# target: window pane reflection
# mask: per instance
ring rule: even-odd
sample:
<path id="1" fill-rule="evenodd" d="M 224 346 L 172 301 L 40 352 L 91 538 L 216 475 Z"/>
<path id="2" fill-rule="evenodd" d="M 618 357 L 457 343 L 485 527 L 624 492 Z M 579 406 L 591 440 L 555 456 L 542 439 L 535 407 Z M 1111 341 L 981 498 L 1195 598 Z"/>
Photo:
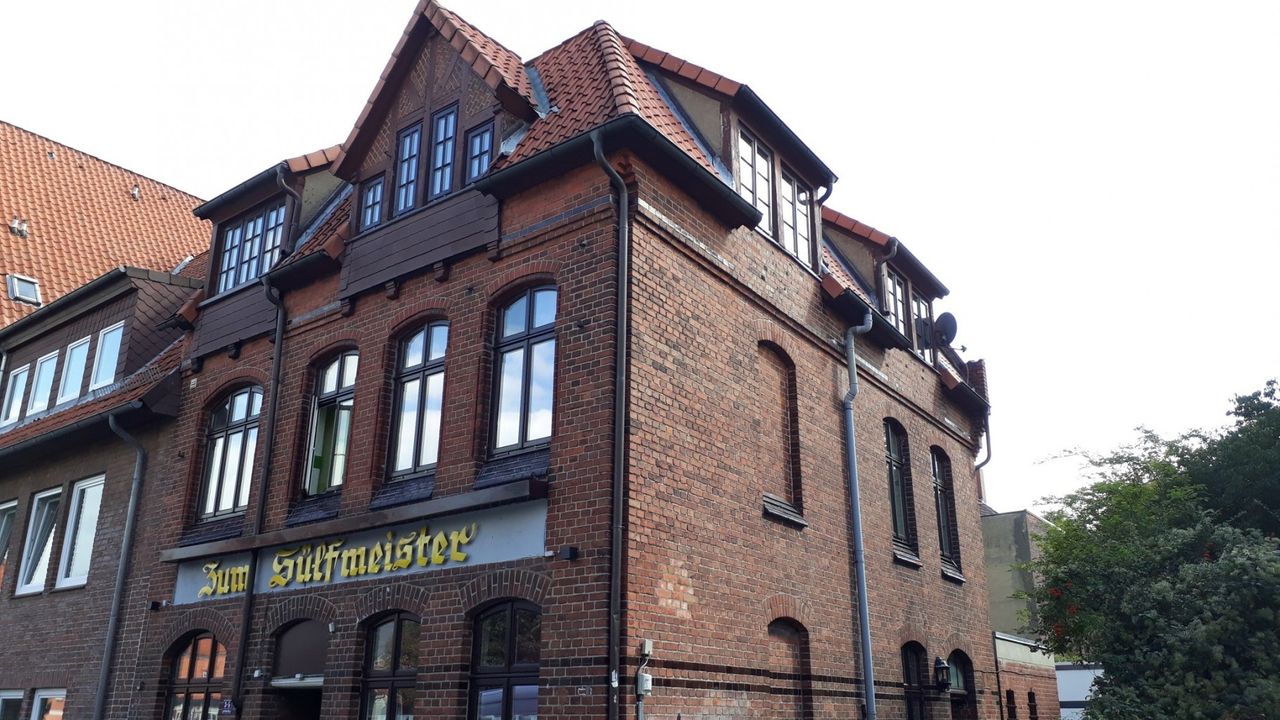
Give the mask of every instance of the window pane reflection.
<path id="1" fill-rule="evenodd" d="M 550 340 L 533 346 L 532 351 L 533 360 L 530 381 L 530 391 L 528 439 L 533 440 L 551 436 L 553 395 L 555 340 Z"/>
<path id="2" fill-rule="evenodd" d="M 501 362 L 497 433 L 496 443 L 497 447 L 504 447 L 516 444 L 520 441 L 520 420 L 523 401 L 522 392 L 524 365 L 524 348 L 519 348 L 502 354 Z"/>
<path id="3" fill-rule="evenodd" d="M 538 714 L 538 687 L 534 685 L 517 685 L 512 688 L 512 720 L 537 720 Z"/>
<path id="4" fill-rule="evenodd" d="M 478 720 L 503 720 L 503 709 L 504 693 L 503 688 L 489 688 L 480 690 L 478 694 Z"/>

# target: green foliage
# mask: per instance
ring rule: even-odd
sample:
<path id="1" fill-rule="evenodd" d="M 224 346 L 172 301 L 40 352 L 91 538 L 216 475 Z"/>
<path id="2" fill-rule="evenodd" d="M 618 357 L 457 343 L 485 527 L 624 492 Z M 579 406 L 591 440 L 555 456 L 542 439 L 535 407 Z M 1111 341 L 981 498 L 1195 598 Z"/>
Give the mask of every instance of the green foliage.
<path id="1" fill-rule="evenodd" d="M 1053 524 L 1040 540 L 1041 556 L 1031 567 L 1039 577 L 1033 630 L 1058 654 L 1102 663 L 1105 674 L 1095 691 L 1090 717 L 1114 720 L 1165 718 L 1249 720 L 1280 717 L 1280 545 L 1274 536 L 1280 520 L 1272 510 L 1280 497 L 1280 410 L 1274 382 L 1260 392 L 1236 398 L 1235 426 L 1216 434 L 1193 433 L 1169 441 L 1145 430 L 1137 442 L 1104 456 L 1088 458 L 1094 470 L 1093 484 L 1063 498 L 1049 518 Z"/>

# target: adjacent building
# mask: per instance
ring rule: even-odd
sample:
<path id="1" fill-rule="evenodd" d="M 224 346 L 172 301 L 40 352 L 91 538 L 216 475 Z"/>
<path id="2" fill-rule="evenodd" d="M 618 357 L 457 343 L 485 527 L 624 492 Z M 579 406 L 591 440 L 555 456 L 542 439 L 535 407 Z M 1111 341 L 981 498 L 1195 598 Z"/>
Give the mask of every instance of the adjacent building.
<path id="1" fill-rule="evenodd" d="M 129 266 L 170 270 L 207 248 L 209 225 L 193 216 L 191 210 L 202 201 L 175 188 L 0 120 L 0 219 L 6 227 L 0 231 L 0 274 L 5 282 L 0 301 L 0 328 L 115 268 Z"/>
<path id="2" fill-rule="evenodd" d="M 22 471 L 0 477 L 0 499 L 14 509 L 8 571 L 0 588 L 0 624 L 14 649 L 0 667 L 0 707 L 22 718 L 82 717 L 139 718 L 748 718 L 851 717 L 867 711 L 872 674 L 877 718 L 1001 718 L 975 467 L 987 415 L 985 368 L 950 347 L 955 321 L 933 315 L 947 288 L 903 243 L 823 204 L 837 177 L 750 87 L 594 24 L 529 61 L 428 0 L 417 8 L 349 137 L 339 146 L 278 163 L 195 209 L 212 227 L 207 254 L 175 276 L 146 274 L 146 285 L 173 289 L 146 322 L 126 322 L 131 365 L 89 400 L 24 411 L 0 436 L 0 452 L 29 452 Z M 52 305 L 0 339 L 34 369 L 5 384 L 43 398 L 39 360 L 77 335 Z M 88 531 L 86 489 L 101 478 L 92 562 L 81 584 L 58 586 Z M 65 300 L 66 317 L 100 317 L 90 294 Z M 858 612 L 856 547 L 864 547 L 868 614 Z M 155 336 L 150 353 L 131 349 L 142 326 Z M 49 637 L 12 633 L 40 616 Z M 98 282 L 127 283 L 140 299 L 143 272 Z M 852 402 L 854 449 L 846 446 L 844 402 Z"/>
<path id="3" fill-rule="evenodd" d="M 1026 630 L 1035 618 L 1036 603 L 1026 595 L 1035 589 L 1035 576 L 1027 565 L 1040 557 L 1036 537 L 1044 533 L 1048 522 L 1028 510 L 999 513 L 983 504 L 982 530 L 988 581 L 989 603 L 994 648 L 999 669 L 1004 715 L 1008 720 L 1046 718 L 1057 719 L 1060 714 L 1058 673 L 1054 655 L 1041 646 Z"/>

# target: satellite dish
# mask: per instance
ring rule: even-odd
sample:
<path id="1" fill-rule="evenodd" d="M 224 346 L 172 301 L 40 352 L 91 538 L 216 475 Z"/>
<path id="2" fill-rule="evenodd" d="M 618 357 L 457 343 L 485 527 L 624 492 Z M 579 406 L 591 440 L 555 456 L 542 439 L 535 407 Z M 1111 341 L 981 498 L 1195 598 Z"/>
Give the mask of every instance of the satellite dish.
<path id="1" fill-rule="evenodd" d="M 934 325 L 935 327 L 935 335 L 939 346 L 945 346 L 950 345 L 955 338 L 957 333 L 957 322 L 955 316 L 949 312 L 944 312 L 936 318 Z"/>

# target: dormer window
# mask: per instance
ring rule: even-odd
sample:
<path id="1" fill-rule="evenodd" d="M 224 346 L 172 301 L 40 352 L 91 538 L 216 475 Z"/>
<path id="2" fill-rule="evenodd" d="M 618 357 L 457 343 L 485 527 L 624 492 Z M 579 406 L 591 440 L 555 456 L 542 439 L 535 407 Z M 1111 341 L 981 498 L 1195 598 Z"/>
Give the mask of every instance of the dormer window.
<path id="1" fill-rule="evenodd" d="M 280 256 L 284 228 L 285 204 L 283 200 L 277 200 L 222 225 L 222 243 L 220 251 L 218 282 L 218 292 L 224 292 L 248 283 L 267 272 Z"/>
<path id="2" fill-rule="evenodd" d="M 458 108 L 456 104 L 436 113 L 432 118 L 432 147 L 429 195 L 432 200 L 447 194 L 453 189 L 453 170 L 457 124 Z"/>
<path id="3" fill-rule="evenodd" d="M 384 180 L 381 175 L 365 182 L 361 187 L 360 198 L 360 230 L 363 231 L 375 227 L 380 224 L 382 217 L 383 194 Z"/>
<path id="4" fill-rule="evenodd" d="M 102 330 L 99 334 L 90 387 L 90 391 L 109 385 L 114 382 L 121 346 L 124 326 L 122 322 Z"/>
<path id="5" fill-rule="evenodd" d="M 910 337 L 908 324 L 907 291 L 907 286 L 905 278 L 895 270 L 885 265 L 884 286 L 884 307 L 894 326 L 903 336 Z"/>
<path id="6" fill-rule="evenodd" d="M 932 302 L 929 296 L 922 293 L 894 268 L 886 265 L 882 277 L 884 298 L 883 302 L 886 316 L 890 318 L 894 326 L 911 344 L 912 351 L 928 364 L 933 365 L 935 352 L 932 346 L 933 319 Z"/>
<path id="7" fill-rule="evenodd" d="M 772 194 L 772 152 L 745 130 L 739 129 L 739 159 L 738 189 L 741 196 L 753 205 L 763 214 L 757 228 L 768 235 L 773 237 Z"/>
<path id="8" fill-rule="evenodd" d="M 23 402 L 26 392 L 26 386 L 30 371 L 30 365 L 25 365 L 10 371 L 5 391 L 3 409 L 0 413 L 0 425 L 12 424 L 18 420 L 21 415 Z"/>
<path id="9" fill-rule="evenodd" d="M 39 283 L 36 279 L 20 275 L 9 273 L 7 277 L 8 294 L 11 299 L 39 306 L 41 302 Z"/>
<path id="10" fill-rule="evenodd" d="M 912 331 L 913 349 L 918 356 L 927 363 L 932 365 L 934 361 L 934 350 L 932 346 L 933 319 L 931 301 L 926 297 L 913 291 L 912 296 Z"/>
<path id="11" fill-rule="evenodd" d="M 492 161 L 493 151 L 493 137 L 494 127 L 491 121 L 468 132 L 466 141 L 467 155 L 467 183 L 474 182 L 487 172 Z"/>
<path id="12" fill-rule="evenodd" d="M 782 174 L 779 210 L 781 225 L 780 242 L 784 248 L 808 267 L 812 267 L 813 250 L 812 245 L 812 193 L 808 187 L 784 170 Z"/>
<path id="13" fill-rule="evenodd" d="M 414 208 L 416 204 L 416 194 L 421 138 L 421 123 L 417 123 L 400 134 L 398 141 L 396 176 L 395 214 L 400 214 Z"/>

